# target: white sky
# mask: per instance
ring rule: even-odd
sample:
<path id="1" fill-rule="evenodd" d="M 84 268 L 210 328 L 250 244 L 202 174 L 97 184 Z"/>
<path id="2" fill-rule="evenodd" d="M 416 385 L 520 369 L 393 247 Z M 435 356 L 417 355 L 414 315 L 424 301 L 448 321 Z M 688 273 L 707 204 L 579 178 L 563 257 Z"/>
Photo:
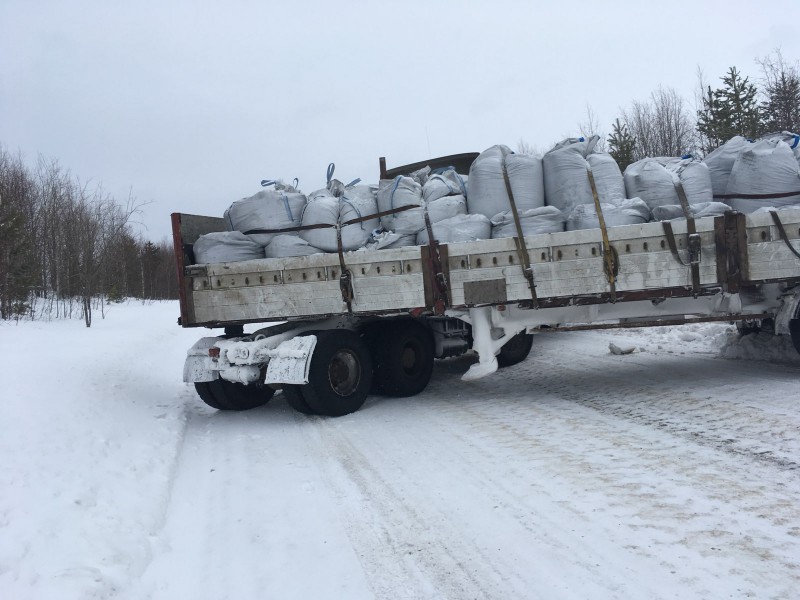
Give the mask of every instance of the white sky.
<path id="1" fill-rule="evenodd" d="M 389 167 L 447 154 L 482 150 L 499 142 L 515 148 L 521 139 L 543 151 L 566 135 L 575 135 L 590 105 L 607 134 L 621 107 L 648 96 L 659 84 L 677 89 L 693 109 L 698 66 L 713 86 L 732 64 L 755 80 L 760 74 L 755 60 L 780 47 L 789 61 L 800 59 L 800 4 L 797 0 L 685 2 L 578 2 L 493 1 L 319 2 L 298 0 L 281 2 L 117 2 L 0 0 L 0 144 L 34 164 L 38 154 L 53 158 L 80 178 L 102 183 L 105 191 L 124 201 L 130 188 L 144 207 L 145 236 L 156 241 L 169 234 L 169 213 L 177 211 L 220 216 L 232 201 L 259 191 L 261 178 L 298 178 L 306 194 L 324 185 L 327 163 L 335 161 L 337 179 L 377 182 L 379 156 L 386 156 Z"/>

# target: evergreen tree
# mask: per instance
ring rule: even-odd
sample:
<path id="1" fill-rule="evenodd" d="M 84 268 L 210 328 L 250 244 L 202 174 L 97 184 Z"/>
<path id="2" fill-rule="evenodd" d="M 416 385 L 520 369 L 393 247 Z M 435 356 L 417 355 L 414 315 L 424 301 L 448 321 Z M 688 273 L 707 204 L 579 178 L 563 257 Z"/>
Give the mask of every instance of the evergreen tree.
<path id="1" fill-rule="evenodd" d="M 737 135 L 753 138 L 757 137 L 761 132 L 760 114 L 757 97 L 757 88 L 733 66 L 722 79 L 723 87 L 713 90 L 709 87 L 704 92 L 702 99 L 702 108 L 698 113 L 697 129 L 703 138 L 703 150 L 707 153 L 714 150 L 727 140 Z"/>
<path id="2" fill-rule="evenodd" d="M 608 149 L 609 153 L 615 160 L 623 172 L 635 159 L 636 139 L 631 135 L 627 126 L 625 123 L 621 123 L 618 117 L 612 127 L 612 133 L 608 138 Z"/>
<path id="3" fill-rule="evenodd" d="M 786 64 L 779 49 L 774 57 L 770 56 L 756 61 L 762 66 L 763 80 L 762 94 L 764 99 L 760 106 L 764 131 L 772 132 L 781 131 L 787 131 L 796 132 L 800 131 L 800 71 L 797 64 L 793 65 Z"/>

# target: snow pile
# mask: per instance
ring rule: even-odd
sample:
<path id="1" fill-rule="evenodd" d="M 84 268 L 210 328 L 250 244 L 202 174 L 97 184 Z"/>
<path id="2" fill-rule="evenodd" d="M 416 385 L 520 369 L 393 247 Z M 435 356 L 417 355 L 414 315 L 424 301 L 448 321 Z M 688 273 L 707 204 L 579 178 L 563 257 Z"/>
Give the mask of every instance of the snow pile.
<path id="1" fill-rule="evenodd" d="M 775 335 L 766 332 L 752 333 L 742 336 L 732 332 L 724 340 L 719 352 L 719 356 L 730 359 L 756 360 L 779 363 L 800 365 L 800 355 L 795 349 L 789 336 Z"/>

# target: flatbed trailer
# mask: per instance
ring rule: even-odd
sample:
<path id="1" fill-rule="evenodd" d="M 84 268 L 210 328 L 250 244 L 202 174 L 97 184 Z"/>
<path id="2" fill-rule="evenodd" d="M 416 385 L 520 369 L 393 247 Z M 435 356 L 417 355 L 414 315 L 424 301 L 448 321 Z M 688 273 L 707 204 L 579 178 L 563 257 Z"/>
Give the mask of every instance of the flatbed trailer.
<path id="1" fill-rule="evenodd" d="M 224 329 L 223 336 L 201 338 L 188 353 L 184 374 L 207 404 L 219 409 L 240 410 L 262 405 L 280 387 L 292 407 L 303 412 L 336 416 L 356 411 L 371 392 L 404 397 L 421 392 L 430 380 L 434 360 L 474 350 L 480 359 L 463 375 L 466 380 L 482 377 L 527 358 L 535 331 L 657 326 L 714 321 L 758 324 L 769 320 L 777 335 L 789 335 L 800 352 L 800 208 L 746 215 L 730 211 L 723 216 L 447 244 L 432 241 L 428 245 L 213 264 L 194 264 L 192 245 L 201 234 L 225 230 L 224 219 L 177 213 L 172 218 L 180 294 L 180 326 Z M 245 335 L 244 327 L 258 327 Z"/>

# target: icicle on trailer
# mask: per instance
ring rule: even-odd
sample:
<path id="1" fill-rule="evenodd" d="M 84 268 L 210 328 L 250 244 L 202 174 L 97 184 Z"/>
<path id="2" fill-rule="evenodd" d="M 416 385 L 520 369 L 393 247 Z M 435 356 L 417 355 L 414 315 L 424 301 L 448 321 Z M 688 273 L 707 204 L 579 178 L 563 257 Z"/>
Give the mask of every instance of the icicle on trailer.
<path id="1" fill-rule="evenodd" d="M 337 416 L 359 410 L 370 392 L 394 396 L 412 396 L 424 390 L 431 377 L 434 360 L 475 350 L 480 358 L 463 376 L 474 380 L 526 359 L 536 329 L 562 330 L 660 326 L 712 321 L 741 322 L 750 327 L 771 319 L 776 334 L 789 335 L 800 350 L 800 209 L 745 215 L 732 211 L 720 217 L 621 226 L 595 229 L 537 235 L 522 238 L 514 203 L 510 196 L 518 237 L 446 244 L 432 243 L 420 246 L 203 265 L 193 264 L 192 244 L 201 234 L 225 230 L 224 219 L 175 213 L 172 220 L 180 290 L 181 326 L 225 328 L 222 337 L 203 337 L 188 351 L 183 380 L 194 383 L 202 401 L 219 410 L 244 410 L 265 404 L 280 387 L 291 406 L 304 413 Z M 456 155 L 387 171 L 381 158 L 382 179 L 425 166 L 457 165 L 461 172 L 468 170 L 471 155 Z M 244 335 L 245 324 L 264 323 L 265 327 Z"/>

